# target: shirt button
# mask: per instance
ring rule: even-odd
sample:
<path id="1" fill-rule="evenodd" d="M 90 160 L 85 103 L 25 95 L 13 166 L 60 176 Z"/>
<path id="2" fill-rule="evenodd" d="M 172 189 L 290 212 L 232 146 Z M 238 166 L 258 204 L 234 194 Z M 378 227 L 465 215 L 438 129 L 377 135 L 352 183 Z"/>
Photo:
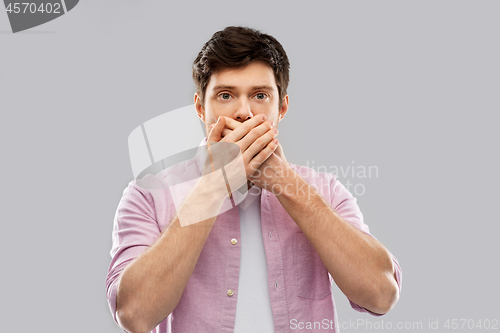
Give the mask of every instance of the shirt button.
<path id="1" fill-rule="evenodd" d="M 228 297 L 229 296 L 233 296 L 234 293 L 233 290 L 229 289 L 227 292 Z"/>
<path id="2" fill-rule="evenodd" d="M 232 240 L 231 238 L 231 243 L 232 245 L 236 245 L 237 244 L 237 240 L 233 238 Z"/>

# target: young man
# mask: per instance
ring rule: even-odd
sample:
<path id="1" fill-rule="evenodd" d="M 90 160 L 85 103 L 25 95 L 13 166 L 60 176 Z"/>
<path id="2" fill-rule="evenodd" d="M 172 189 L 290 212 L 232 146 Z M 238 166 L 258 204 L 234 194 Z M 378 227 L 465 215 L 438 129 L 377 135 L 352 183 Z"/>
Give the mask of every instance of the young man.
<path id="1" fill-rule="evenodd" d="M 203 47 L 193 65 L 193 76 L 197 89 L 194 99 L 197 114 L 205 124 L 208 136 L 202 144 L 226 143 L 240 150 L 249 194 L 238 206 L 217 215 L 221 208 L 231 200 L 223 178 L 207 177 L 206 161 L 198 156 L 160 172 L 156 177 L 162 179 L 175 177 L 180 181 L 200 177 L 176 211 L 170 189 L 150 190 L 140 186 L 134 181 L 129 184 L 118 207 L 114 226 L 112 260 L 107 279 L 107 296 L 115 321 L 128 332 L 226 332 L 289 332 L 305 330 L 312 332 L 336 331 L 335 325 L 337 321 L 331 290 L 333 280 L 358 311 L 381 315 L 390 310 L 399 299 L 401 272 L 397 260 L 369 232 L 354 198 L 333 176 L 287 162 L 282 148 L 276 138 L 278 124 L 289 110 L 287 93 L 289 62 L 283 47 L 275 38 L 252 29 L 240 27 L 229 27 L 216 33 Z M 215 217 L 199 218 L 209 211 Z"/>

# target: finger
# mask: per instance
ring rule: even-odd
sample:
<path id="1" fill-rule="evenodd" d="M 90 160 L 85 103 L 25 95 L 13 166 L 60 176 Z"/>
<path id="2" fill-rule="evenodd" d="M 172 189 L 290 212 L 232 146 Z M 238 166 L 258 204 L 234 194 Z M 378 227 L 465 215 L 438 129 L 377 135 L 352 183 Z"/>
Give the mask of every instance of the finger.
<path id="1" fill-rule="evenodd" d="M 226 127 L 232 130 L 234 130 L 241 125 L 242 125 L 242 122 L 237 121 L 232 118 L 228 117 L 225 117 L 226 125 Z M 258 114 L 253 117 L 263 116 L 260 114 Z M 273 127 L 274 126 L 274 122 L 272 122 Z"/>
<path id="2" fill-rule="evenodd" d="M 282 147 L 279 143 L 278 146 L 275 152 L 278 156 L 283 157 L 284 157 L 284 155 Z"/>
<path id="3" fill-rule="evenodd" d="M 279 143 L 278 139 L 274 139 L 263 149 L 254 157 L 252 159 L 249 164 L 250 167 L 252 171 L 250 174 L 253 174 L 271 155 L 277 148 L 279 144 Z"/>
<path id="4" fill-rule="evenodd" d="M 227 117 L 223 117 L 226 119 L 225 120 L 226 127 L 232 130 L 233 130 L 240 126 L 242 123 L 233 119 L 234 118 Z"/>
<path id="5" fill-rule="evenodd" d="M 212 151 L 210 146 L 210 142 L 219 142 L 222 138 L 221 134 L 225 127 L 225 121 L 224 117 L 220 116 L 215 124 L 210 125 L 210 131 L 207 140 L 207 145 L 209 154 L 210 166 L 212 170 L 212 172 L 215 171 L 213 158 Z"/>
<path id="6" fill-rule="evenodd" d="M 247 149 L 243 152 L 243 156 L 246 161 L 250 161 L 253 156 L 257 154 L 269 144 L 278 134 L 277 128 L 271 128 L 271 123 L 267 122 L 252 130 L 242 141 L 242 147 L 247 146 Z"/>
<path id="7" fill-rule="evenodd" d="M 285 164 L 288 164 L 288 162 L 286 158 L 282 147 L 281 144 L 278 143 L 278 146 L 276 150 L 275 151 L 276 155 L 277 155 L 282 159 Z"/>
<path id="8" fill-rule="evenodd" d="M 217 123 L 214 124 L 210 131 L 209 135 L 207 139 L 207 142 L 219 142 L 222 138 L 222 133 L 225 127 L 225 119 L 222 115 L 220 118 L 219 116 Z"/>
<path id="9" fill-rule="evenodd" d="M 242 123 L 233 119 L 233 118 L 228 117 L 224 117 L 226 126 L 222 134 L 223 136 L 223 137 L 228 135 L 233 130 L 234 130 L 239 127 Z M 257 116 L 259 116 L 258 114 Z"/>
<path id="10" fill-rule="evenodd" d="M 222 135 L 224 137 L 231 133 L 233 131 L 231 130 L 226 127 L 227 128 L 224 128 Z"/>
<path id="11" fill-rule="evenodd" d="M 265 115 L 261 114 L 261 115 L 254 116 L 254 117 L 242 123 L 233 130 L 229 135 L 224 138 L 225 140 L 223 141 L 232 142 L 238 142 L 242 138 L 248 134 L 252 129 L 265 121 Z"/>

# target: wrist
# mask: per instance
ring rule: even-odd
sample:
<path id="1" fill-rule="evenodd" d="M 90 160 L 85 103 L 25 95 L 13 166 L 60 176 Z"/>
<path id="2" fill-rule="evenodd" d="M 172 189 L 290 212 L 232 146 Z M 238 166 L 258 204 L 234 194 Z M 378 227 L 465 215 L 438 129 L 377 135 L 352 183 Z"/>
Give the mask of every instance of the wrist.
<path id="1" fill-rule="evenodd" d="M 274 192 L 279 192 L 274 194 L 278 196 L 278 197 L 287 198 L 294 196 L 298 190 L 296 189 L 300 187 L 299 183 L 303 180 L 294 170 L 289 167 L 287 167 L 283 173 L 282 176 L 278 177 L 275 186 Z"/>
<path id="2" fill-rule="evenodd" d="M 225 179 L 221 169 L 220 169 L 213 172 L 203 175 L 196 184 L 194 189 L 201 197 L 205 198 L 213 203 L 217 203 L 219 201 L 223 201 L 229 194 Z"/>

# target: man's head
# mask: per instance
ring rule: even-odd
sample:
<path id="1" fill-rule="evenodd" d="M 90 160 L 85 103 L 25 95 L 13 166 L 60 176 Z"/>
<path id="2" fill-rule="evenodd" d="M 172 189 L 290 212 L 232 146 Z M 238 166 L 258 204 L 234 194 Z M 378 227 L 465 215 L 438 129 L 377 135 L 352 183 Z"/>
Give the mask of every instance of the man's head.
<path id="1" fill-rule="evenodd" d="M 263 113 L 272 117 L 276 114 L 276 122 L 283 117 L 288 108 L 288 101 L 287 90 L 289 79 L 289 63 L 286 53 L 280 43 L 273 37 L 250 28 L 240 27 L 228 27 L 223 30 L 215 33 L 212 37 L 203 47 L 193 64 L 193 77 L 196 87 L 195 102 L 198 115 L 205 123 L 207 127 L 216 120 L 219 115 L 227 116 L 242 122 L 256 114 Z M 267 85 L 270 89 L 257 89 Z"/>

